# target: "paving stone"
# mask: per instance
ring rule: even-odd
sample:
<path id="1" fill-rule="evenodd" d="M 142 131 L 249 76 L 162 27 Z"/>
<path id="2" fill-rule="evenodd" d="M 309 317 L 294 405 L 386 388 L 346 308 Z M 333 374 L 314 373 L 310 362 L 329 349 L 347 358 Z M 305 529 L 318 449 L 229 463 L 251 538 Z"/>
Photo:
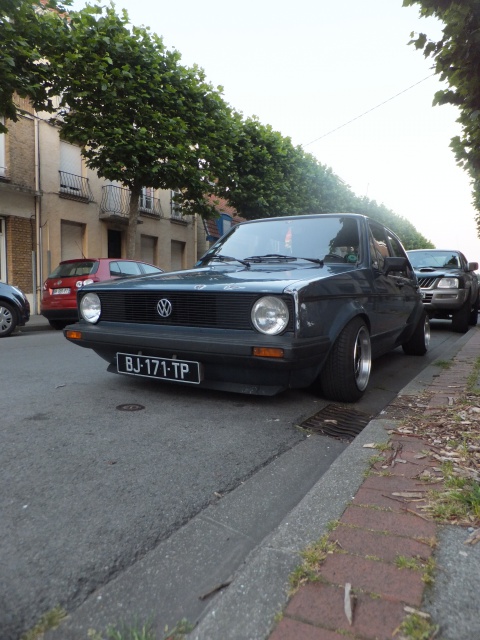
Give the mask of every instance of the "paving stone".
<path id="1" fill-rule="evenodd" d="M 323 628 L 316 627 L 288 618 L 283 618 L 269 637 L 269 640 L 346 640 L 345 636 Z M 355 638 L 351 638 L 348 640 L 355 640 Z"/>
<path id="2" fill-rule="evenodd" d="M 421 572 L 407 569 L 399 569 L 392 565 L 378 561 L 368 560 L 348 554 L 333 554 L 328 556 L 321 568 L 321 576 L 333 584 L 344 586 L 346 583 L 350 583 L 353 589 L 361 589 L 373 594 L 377 594 L 384 598 L 399 602 L 403 602 L 412 606 L 420 606 L 424 587 L 421 577 Z"/>
<path id="3" fill-rule="evenodd" d="M 426 487 L 426 483 L 419 480 L 415 480 L 399 476 L 393 476 L 370 475 L 364 482 L 362 486 L 369 489 L 384 490 L 385 492 L 398 491 L 417 491 Z"/>
<path id="4" fill-rule="evenodd" d="M 436 529 L 435 523 L 426 521 L 419 517 L 408 513 L 407 514 L 384 511 L 363 507 L 352 506 L 347 508 L 340 520 L 342 523 L 376 531 L 384 531 L 391 532 L 397 535 L 415 537 L 430 537 L 435 535 Z"/>
<path id="5" fill-rule="evenodd" d="M 409 538 L 355 529 L 339 525 L 330 535 L 330 539 L 338 542 L 342 550 L 356 555 L 377 557 L 385 562 L 394 562 L 398 556 L 404 556 L 410 558 L 419 558 L 426 561 L 432 554 L 432 548 L 427 544 Z"/>
<path id="6" fill-rule="evenodd" d="M 344 588 L 316 583 L 310 583 L 300 590 L 291 600 L 286 611 L 287 615 L 311 624 L 346 633 L 353 633 L 364 638 L 389 638 L 405 617 L 404 606 L 403 602 L 395 602 L 372 597 L 367 594 L 356 594 L 353 605 L 353 624 L 349 625 L 344 608 Z"/>

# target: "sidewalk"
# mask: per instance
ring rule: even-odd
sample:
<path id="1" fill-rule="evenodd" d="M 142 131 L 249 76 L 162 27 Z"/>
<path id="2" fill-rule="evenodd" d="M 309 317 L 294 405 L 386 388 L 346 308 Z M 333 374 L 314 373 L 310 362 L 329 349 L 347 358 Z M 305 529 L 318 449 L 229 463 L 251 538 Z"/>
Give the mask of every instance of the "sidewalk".
<path id="1" fill-rule="evenodd" d="M 480 545 L 467 544 L 474 527 L 436 524 L 424 509 L 426 493 L 431 487 L 442 488 L 437 445 L 405 431 L 403 417 L 422 392 L 426 400 L 419 410 L 438 424 L 444 409 L 455 407 L 480 356 L 480 329 L 473 329 L 465 337 L 463 345 L 453 358 L 453 364 L 448 370 L 432 365 L 404 389 L 395 401 L 357 437 L 306 497 L 264 544 L 253 553 L 227 590 L 213 602 L 210 609 L 188 637 L 195 640 L 385 640 L 393 638 L 435 638 L 443 640 L 471 640 L 480 638 Z M 318 562 L 304 568 L 315 581 L 306 581 L 290 596 L 290 576 L 302 563 L 301 553 L 309 546 Z M 429 624 L 431 632 L 424 635 L 403 634 L 399 626 L 408 618 L 419 633 L 419 624 Z M 372 455 L 381 458 L 372 466 Z M 453 356 L 445 354 L 445 361 Z"/>

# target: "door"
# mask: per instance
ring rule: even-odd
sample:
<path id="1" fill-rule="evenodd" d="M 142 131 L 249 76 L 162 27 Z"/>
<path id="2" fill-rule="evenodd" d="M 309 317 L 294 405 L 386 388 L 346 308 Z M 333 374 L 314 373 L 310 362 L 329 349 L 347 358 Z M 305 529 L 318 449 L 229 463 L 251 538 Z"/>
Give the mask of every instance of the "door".
<path id="1" fill-rule="evenodd" d="M 114 229 L 109 229 L 107 242 L 108 246 L 108 258 L 121 258 L 122 240 L 122 232 Z"/>

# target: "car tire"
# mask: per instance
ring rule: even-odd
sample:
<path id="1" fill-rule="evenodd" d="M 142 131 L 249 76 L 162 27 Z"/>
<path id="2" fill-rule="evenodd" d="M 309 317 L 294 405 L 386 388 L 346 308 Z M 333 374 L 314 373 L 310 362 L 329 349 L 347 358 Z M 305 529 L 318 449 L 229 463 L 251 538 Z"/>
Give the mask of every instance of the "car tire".
<path id="1" fill-rule="evenodd" d="M 56 330 L 63 330 L 69 323 L 64 321 L 54 320 L 49 320 L 49 323 L 52 328 Z"/>
<path id="2" fill-rule="evenodd" d="M 15 329 L 17 325 L 17 315 L 14 308 L 6 302 L 0 302 L 0 338 L 9 336 Z"/>
<path id="3" fill-rule="evenodd" d="M 480 305 L 480 300 L 478 296 L 477 297 L 475 304 L 474 304 L 470 313 L 469 324 L 471 326 L 476 326 L 478 322 L 478 316 Z"/>
<path id="4" fill-rule="evenodd" d="M 426 312 L 424 312 L 421 317 L 412 335 L 408 341 L 402 344 L 402 348 L 405 354 L 410 355 L 417 355 L 422 356 L 427 352 L 430 341 L 430 325 L 429 318 Z"/>
<path id="5" fill-rule="evenodd" d="M 362 397 L 367 387 L 370 375 L 372 355 L 369 330 L 363 319 L 355 318 L 346 325 L 334 344 L 319 377 L 320 388 L 324 397 L 331 400 L 343 402 L 355 402 Z"/>
<path id="6" fill-rule="evenodd" d="M 471 305 L 469 299 L 461 308 L 456 311 L 452 313 L 452 331 L 459 333 L 466 333 L 469 327 L 470 313 Z"/>

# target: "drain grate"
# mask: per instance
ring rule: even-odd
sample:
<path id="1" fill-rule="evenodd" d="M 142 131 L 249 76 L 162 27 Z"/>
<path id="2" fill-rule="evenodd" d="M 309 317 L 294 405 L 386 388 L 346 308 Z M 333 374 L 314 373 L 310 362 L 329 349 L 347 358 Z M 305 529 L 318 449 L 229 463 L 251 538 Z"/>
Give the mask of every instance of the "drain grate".
<path id="1" fill-rule="evenodd" d="M 117 410 L 130 412 L 139 411 L 145 409 L 144 405 L 131 403 L 129 404 L 122 404 L 117 406 L 116 408 Z"/>
<path id="2" fill-rule="evenodd" d="M 352 408 L 339 405 L 330 404 L 300 424 L 300 427 L 326 436 L 341 440 L 352 441 L 363 429 L 373 417 Z"/>

